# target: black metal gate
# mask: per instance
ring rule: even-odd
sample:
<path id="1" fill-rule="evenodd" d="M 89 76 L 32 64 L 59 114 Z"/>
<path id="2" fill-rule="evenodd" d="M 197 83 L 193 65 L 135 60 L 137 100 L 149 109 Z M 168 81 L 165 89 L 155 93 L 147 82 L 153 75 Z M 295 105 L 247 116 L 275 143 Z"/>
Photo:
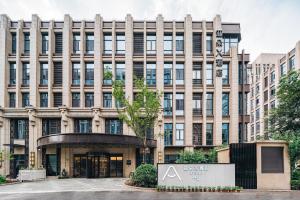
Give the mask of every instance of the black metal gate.
<path id="1" fill-rule="evenodd" d="M 256 144 L 254 143 L 246 144 L 248 143 L 232 143 L 234 144 L 230 144 L 230 162 L 235 164 L 235 173 L 236 185 L 242 187 L 246 189 L 255 189 L 257 188 L 257 184 L 256 163 Z"/>

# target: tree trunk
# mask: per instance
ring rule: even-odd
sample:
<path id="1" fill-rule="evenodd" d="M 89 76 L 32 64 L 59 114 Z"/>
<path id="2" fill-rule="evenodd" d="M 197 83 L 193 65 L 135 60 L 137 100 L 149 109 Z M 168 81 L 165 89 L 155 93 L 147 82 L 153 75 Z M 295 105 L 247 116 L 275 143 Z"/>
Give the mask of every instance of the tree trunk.
<path id="1" fill-rule="evenodd" d="M 147 132 L 145 131 L 144 139 L 143 144 L 143 164 L 146 164 L 146 154 L 147 140 Z"/>

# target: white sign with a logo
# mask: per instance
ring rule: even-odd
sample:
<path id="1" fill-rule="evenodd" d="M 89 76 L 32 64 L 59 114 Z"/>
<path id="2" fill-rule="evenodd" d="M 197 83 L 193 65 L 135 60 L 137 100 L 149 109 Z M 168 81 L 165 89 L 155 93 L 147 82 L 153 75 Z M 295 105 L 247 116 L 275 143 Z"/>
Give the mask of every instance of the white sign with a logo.
<path id="1" fill-rule="evenodd" d="M 227 186 L 235 186 L 235 164 L 158 164 L 158 185 L 173 186 L 204 186 L 208 187 Z"/>

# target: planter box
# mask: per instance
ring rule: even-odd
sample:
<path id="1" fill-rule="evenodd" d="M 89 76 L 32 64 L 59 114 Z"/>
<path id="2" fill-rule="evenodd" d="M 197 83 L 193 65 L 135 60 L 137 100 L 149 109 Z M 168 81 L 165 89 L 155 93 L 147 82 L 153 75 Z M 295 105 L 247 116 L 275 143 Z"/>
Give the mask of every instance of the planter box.
<path id="1" fill-rule="evenodd" d="M 22 182 L 23 181 L 28 181 L 45 180 L 46 178 L 46 170 L 44 169 L 40 169 L 42 170 L 19 170 L 19 173 L 17 179 L 18 180 Z"/>

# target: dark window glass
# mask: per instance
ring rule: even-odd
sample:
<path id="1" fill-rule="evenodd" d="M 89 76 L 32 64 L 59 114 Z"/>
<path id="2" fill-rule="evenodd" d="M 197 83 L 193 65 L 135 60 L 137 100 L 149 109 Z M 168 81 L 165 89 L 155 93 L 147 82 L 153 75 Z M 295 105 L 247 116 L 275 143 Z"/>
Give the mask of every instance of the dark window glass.
<path id="1" fill-rule="evenodd" d="M 283 151 L 283 147 L 261 147 L 261 165 L 262 173 L 284 173 Z"/>
<path id="2" fill-rule="evenodd" d="M 147 63 L 146 68 L 146 81 L 147 85 L 151 86 L 155 86 L 156 84 L 156 64 L 154 63 Z"/>
<path id="3" fill-rule="evenodd" d="M 16 37 L 16 33 L 11 33 L 12 39 L 12 52 L 10 53 L 15 54 L 16 54 L 16 45 L 17 41 Z"/>
<path id="4" fill-rule="evenodd" d="M 197 115 L 202 115 L 202 94 L 200 93 L 193 93 L 193 115 L 199 116 Z"/>
<path id="5" fill-rule="evenodd" d="M 94 54 L 94 35 L 91 33 L 87 33 L 86 36 L 86 53 L 89 54 Z"/>
<path id="6" fill-rule="evenodd" d="M 30 80 L 30 68 L 29 63 L 23 63 L 22 74 L 22 84 L 25 86 L 29 86 Z"/>
<path id="7" fill-rule="evenodd" d="M 103 107 L 106 108 L 111 108 L 112 106 L 112 93 L 103 93 Z"/>
<path id="8" fill-rule="evenodd" d="M 48 93 L 40 93 L 40 107 L 48 107 Z"/>
<path id="9" fill-rule="evenodd" d="M 46 119 L 42 119 L 42 136 L 50 135 L 53 134 L 57 134 L 61 133 L 61 119 L 50 119 L 44 118 Z"/>
<path id="10" fill-rule="evenodd" d="M 196 55 L 200 55 L 202 52 L 202 48 L 201 44 L 202 42 L 201 33 L 193 33 L 193 54 Z"/>
<path id="11" fill-rule="evenodd" d="M 40 66 L 41 67 L 40 70 L 40 84 L 43 85 L 48 85 L 48 63 L 41 63 Z"/>
<path id="12" fill-rule="evenodd" d="M 92 120 L 90 119 L 75 119 L 74 122 L 74 132 L 77 133 L 91 133 L 92 131 Z"/>
<path id="13" fill-rule="evenodd" d="M 63 34 L 61 32 L 57 32 L 56 34 L 55 32 L 55 53 L 60 54 L 62 54 L 63 48 Z"/>
<path id="14" fill-rule="evenodd" d="M 173 94 L 171 93 L 164 93 L 164 115 L 166 116 L 170 116 L 172 115 L 173 103 L 173 96 L 172 98 Z"/>
<path id="15" fill-rule="evenodd" d="M 173 46 L 173 40 L 172 33 L 165 33 L 164 38 L 164 54 L 172 54 Z"/>
<path id="16" fill-rule="evenodd" d="M 173 144 L 173 124 L 171 123 L 165 123 L 164 126 L 164 144 L 165 146 L 169 146 Z"/>
<path id="17" fill-rule="evenodd" d="M 172 67 L 172 63 L 165 63 L 164 66 L 164 85 L 172 85 L 173 76 L 172 69 L 173 71 Z"/>
<path id="18" fill-rule="evenodd" d="M 184 94 L 182 93 L 176 93 L 176 115 L 184 115 Z"/>
<path id="19" fill-rule="evenodd" d="M 166 163 L 172 164 L 176 163 L 176 160 L 179 159 L 180 155 L 179 157 L 179 154 L 175 154 L 169 155 L 165 154 L 164 159 L 165 163 L 168 164 Z"/>
<path id="20" fill-rule="evenodd" d="M 15 119 L 10 121 L 12 130 L 14 134 L 13 137 L 15 139 L 25 139 L 25 138 L 28 134 L 29 131 L 28 126 L 28 120 L 26 119 Z"/>
<path id="21" fill-rule="evenodd" d="M 72 63 L 72 85 L 80 85 L 80 72 L 81 74 L 80 70 L 81 69 L 80 67 L 80 63 Z"/>
<path id="22" fill-rule="evenodd" d="M 80 34 L 78 33 L 73 33 L 73 53 L 78 54 L 80 53 Z"/>
<path id="23" fill-rule="evenodd" d="M 106 75 L 108 75 L 108 74 L 112 75 L 112 64 L 110 63 L 104 63 L 103 66 L 103 74 L 104 72 L 103 77 L 103 84 L 106 85 L 112 85 L 112 77 Z"/>
<path id="24" fill-rule="evenodd" d="M 10 77 L 9 84 L 11 85 L 15 85 L 16 83 L 16 63 L 10 63 L 10 75 L 9 79 Z"/>
<path id="25" fill-rule="evenodd" d="M 202 145 L 202 124 L 200 123 L 193 123 L 193 145 Z"/>
<path id="26" fill-rule="evenodd" d="M 176 63 L 176 85 L 180 85 L 184 84 L 184 64 L 182 63 Z"/>
<path id="27" fill-rule="evenodd" d="M 9 107 L 13 108 L 16 107 L 16 93 L 12 92 L 10 92 L 9 95 Z"/>
<path id="28" fill-rule="evenodd" d="M 222 67 L 222 84 L 224 85 L 228 85 L 229 83 L 229 63 L 224 63 Z"/>
<path id="29" fill-rule="evenodd" d="M 176 33 L 176 54 L 183 54 L 184 52 L 184 34 L 182 33 Z"/>
<path id="30" fill-rule="evenodd" d="M 57 86 L 61 86 L 62 84 L 62 72 L 63 74 L 62 67 L 62 63 L 60 62 L 54 62 L 54 85 Z"/>
<path id="31" fill-rule="evenodd" d="M 48 54 L 48 48 L 49 38 L 47 33 L 42 33 L 42 54 Z"/>
<path id="32" fill-rule="evenodd" d="M 228 116 L 229 114 L 229 93 L 223 93 L 222 96 L 222 115 L 224 116 Z"/>
<path id="33" fill-rule="evenodd" d="M 201 63 L 193 63 L 193 85 L 198 86 L 201 84 L 202 84 L 202 67 Z"/>
<path id="34" fill-rule="evenodd" d="M 121 81 L 124 83 L 125 83 L 125 63 L 116 63 L 116 80 Z"/>
<path id="35" fill-rule="evenodd" d="M 53 106 L 56 107 L 62 106 L 62 93 L 53 93 L 53 99 L 54 101 Z"/>
<path id="36" fill-rule="evenodd" d="M 229 123 L 223 123 L 222 126 L 222 144 L 229 144 Z"/>
<path id="37" fill-rule="evenodd" d="M 207 123 L 206 126 L 206 145 L 213 145 L 213 124 L 211 123 Z"/>
<path id="38" fill-rule="evenodd" d="M 30 33 L 24 33 L 24 54 L 29 54 L 30 52 Z"/>
<path id="39" fill-rule="evenodd" d="M 134 42 L 133 48 L 134 54 L 138 54 L 142 55 L 144 52 L 144 33 L 142 32 L 138 32 L 134 33 L 133 43 Z"/>
<path id="40" fill-rule="evenodd" d="M 144 68 L 143 63 L 133 63 L 133 78 L 142 79 L 144 78 Z"/>
<path id="41" fill-rule="evenodd" d="M 30 105 L 29 93 L 25 92 L 27 93 L 22 93 L 22 107 L 25 107 Z"/>
<path id="42" fill-rule="evenodd" d="M 236 36 L 230 35 L 224 35 L 223 42 L 223 53 L 225 54 L 229 54 L 229 51 L 231 47 L 237 47 L 238 49 L 238 38 Z"/>
<path id="43" fill-rule="evenodd" d="M 105 119 L 105 133 L 108 134 L 113 134 L 122 135 L 123 133 L 123 124 L 121 120 L 117 119 Z"/>
<path id="44" fill-rule="evenodd" d="M 91 86 L 94 85 L 94 63 L 86 63 L 85 68 L 85 85 Z"/>
<path id="45" fill-rule="evenodd" d="M 212 116 L 213 114 L 213 93 L 207 93 L 206 96 L 206 112 L 207 116 Z"/>
<path id="46" fill-rule="evenodd" d="M 85 107 L 93 107 L 94 105 L 94 93 L 85 93 Z"/>
<path id="47" fill-rule="evenodd" d="M 72 93 L 72 107 L 80 107 L 80 93 Z"/>
<path id="48" fill-rule="evenodd" d="M 207 34 L 206 39 L 206 53 L 208 54 L 212 54 L 213 53 L 213 49 L 212 36 L 211 34 Z"/>

